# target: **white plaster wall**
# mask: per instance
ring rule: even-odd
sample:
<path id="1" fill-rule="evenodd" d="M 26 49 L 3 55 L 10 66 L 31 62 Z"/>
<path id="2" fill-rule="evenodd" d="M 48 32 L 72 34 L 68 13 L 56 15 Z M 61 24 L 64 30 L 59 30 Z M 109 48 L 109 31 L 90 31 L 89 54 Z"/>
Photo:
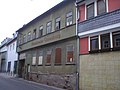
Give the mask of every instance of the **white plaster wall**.
<path id="1" fill-rule="evenodd" d="M 11 62 L 11 67 L 10 71 L 13 72 L 14 70 L 14 61 L 17 61 L 18 57 L 18 55 L 16 51 L 16 47 L 17 41 L 15 39 L 15 41 L 9 44 L 7 50 L 7 64 L 6 71 L 8 68 L 8 62 Z M 14 45 L 14 50 L 13 47 L 13 43 Z M 10 49 L 10 47 L 11 47 L 11 48 Z"/>

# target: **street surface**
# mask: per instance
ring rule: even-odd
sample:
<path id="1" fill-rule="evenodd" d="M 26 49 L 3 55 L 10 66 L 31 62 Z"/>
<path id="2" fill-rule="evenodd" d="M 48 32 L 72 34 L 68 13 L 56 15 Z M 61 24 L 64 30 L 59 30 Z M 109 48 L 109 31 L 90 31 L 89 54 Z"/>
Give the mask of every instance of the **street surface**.
<path id="1" fill-rule="evenodd" d="M 0 73 L 0 90 L 62 90 L 64 89 L 60 89 L 53 87 L 49 86 L 40 84 L 34 82 L 28 81 L 22 79 L 11 77 L 5 76 L 7 75 L 1 75 Z"/>

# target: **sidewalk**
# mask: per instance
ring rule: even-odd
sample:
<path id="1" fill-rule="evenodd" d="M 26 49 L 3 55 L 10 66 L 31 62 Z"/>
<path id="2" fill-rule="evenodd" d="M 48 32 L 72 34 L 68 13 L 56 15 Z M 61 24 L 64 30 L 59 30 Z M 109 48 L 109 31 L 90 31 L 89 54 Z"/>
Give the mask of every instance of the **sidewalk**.
<path id="1" fill-rule="evenodd" d="M 53 88 L 53 90 L 65 90 L 67 89 L 63 89 L 52 86 L 50 86 L 43 84 L 31 81 L 26 80 L 22 78 L 17 78 L 16 77 L 15 75 L 13 76 L 7 73 L 0 73 L 0 76 L 6 78 L 16 78 L 18 80 L 30 83 L 37 85 L 38 85 L 49 88 Z"/>
<path id="2" fill-rule="evenodd" d="M 16 76 L 17 75 L 12 75 L 8 73 L 1 73 L 0 71 L 0 76 L 7 78 L 15 78 Z"/>

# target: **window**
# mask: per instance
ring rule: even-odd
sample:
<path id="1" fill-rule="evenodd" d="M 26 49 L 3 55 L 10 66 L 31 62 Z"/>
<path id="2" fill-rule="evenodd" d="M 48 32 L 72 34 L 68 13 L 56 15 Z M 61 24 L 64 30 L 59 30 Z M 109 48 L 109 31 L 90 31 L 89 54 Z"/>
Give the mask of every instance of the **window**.
<path id="1" fill-rule="evenodd" d="M 56 19 L 55 24 L 55 30 L 60 30 L 60 25 L 61 25 L 60 21 L 60 17 Z"/>
<path id="2" fill-rule="evenodd" d="M 32 63 L 32 65 L 36 65 L 36 54 L 37 53 L 33 52 Z"/>
<path id="3" fill-rule="evenodd" d="M 52 22 L 48 22 L 47 25 L 47 34 L 50 33 L 51 33 L 52 29 Z"/>
<path id="4" fill-rule="evenodd" d="M 91 51 L 98 50 L 99 49 L 98 36 L 94 37 L 93 36 L 90 40 L 90 47 L 91 45 L 90 49 L 91 47 Z"/>
<path id="5" fill-rule="evenodd" d="M 12 48 L 12 43 L 10 46 L 10 52 Z"/>
<path id="6" fill-rule="evenodd" d="M 106 12 L 106 0 L 98 0 L 97 3 L 97 13 L 98 15 L 102 14 Z"/>
<path id="7" fill-rule="evenodd" d="M 27 41 L 30 41 L 31 39 L 31 32 L 28 33 Z"/>
<path id="8" fill-rule="evenodd" d="M 22 35 L 19 35 L 19 45 L 23 44 L 22 43 Z"/>
<path id="9" fill-rule="evenodd" d="M 72 25 L 73 21 L 72 23 L 72 12 L 68 12 L 70 13 L 67 13 L 66 18 L 66 26 Z"/>
<path id="10" fill-rule="evenodd" d="M 116 48 L 120 47 L 120 32 L 115 32 L 117 33 L 113 33 L 113 44 L 115 48 Z"/>
<path id="11" fill-rule="evenodd" d="M 40 51 L 39 54 L 39 58 L 38 65 L 42 65 L 43 63 L 43 51 Z"/>
<path id="12" fill-rule="evenodd" d="M 68 45 L 67 48 L 67 63 L 71 63 L 74 62 L 74 46 L 72 45 Z"/>
<path id="13" fill-rule="evenodd" d="M 51 62 L 52 50 L 53 49 L 48 49 L 47 51 L 46 64 L 50 64 Z"/>
<path id="14" fill-rule="evenodd" d="M 15 43 L 13 43 L 13 51 L 15 47 Z"/>
<path id="15" fill-rule="evenodd" d="M 36 39 L 36 29 L 34 29 L 33 34 L 33 39 Z"/>
<path id="16" fill-rule="evenodd" d="M 61 64 L 61 48 L 56 48 L 55 53 L 55 64 Z"/>
<path id="17" fill-rule="evenodd" d="M 9 62 L 8 63 L 7 71 L 10 72 L 11 70 L 11 61 Z"/>
<path id="18" fill-rule="evenodd" d="M 43 26 L 40 26 L 39 31 L 39 37 L 43 36 Z"/>
<path id="19" fill-rule="evenodd" d="M 110 48 L 110 34 L 103 34 L 105 35 L 101 35 L 101 47 L 102 49 L 106 49 Z"/>
<path id="20" fill-rule="evenodd" d="M 23 40 L 24 43 L 27 42 L 26 39 L 26 35 L 24 35 Z"/>
<path id="21" fill-rule="evenodd" d="M 87 19 L 94 17 L 94 3 L 92 3 L 86 6 L 88 7 L 86 8 L 87 10 Z"/>

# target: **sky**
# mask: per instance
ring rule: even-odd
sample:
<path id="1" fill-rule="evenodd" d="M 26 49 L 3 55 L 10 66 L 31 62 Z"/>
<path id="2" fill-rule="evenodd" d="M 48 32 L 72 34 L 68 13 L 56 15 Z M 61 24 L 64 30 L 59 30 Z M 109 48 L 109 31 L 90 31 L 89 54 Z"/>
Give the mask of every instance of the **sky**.
<path id="1" fill-rule="evenodd" d="M 35 18 L 51 8 L 62 1 L 63 0 L 0 0 L 0 43 L 7 37 L 8 37 L 12 38 L 12 34 L 20 28 L 25 24 L 26 24 Z"/>

